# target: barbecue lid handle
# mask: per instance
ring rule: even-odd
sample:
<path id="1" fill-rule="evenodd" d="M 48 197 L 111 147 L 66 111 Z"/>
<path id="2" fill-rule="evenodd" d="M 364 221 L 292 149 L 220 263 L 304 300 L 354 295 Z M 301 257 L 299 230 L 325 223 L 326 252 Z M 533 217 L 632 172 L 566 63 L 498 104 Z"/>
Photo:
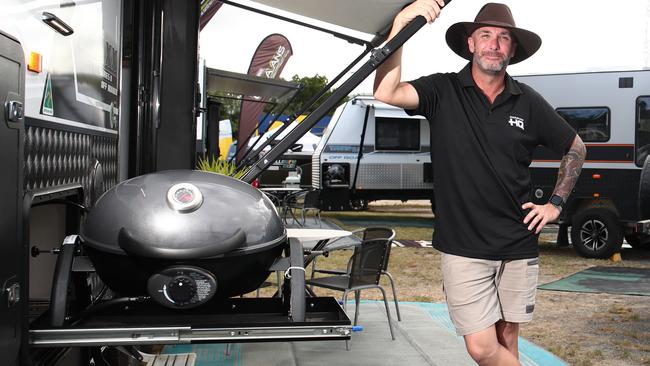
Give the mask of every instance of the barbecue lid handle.
<path id="1" fill-rule="evenodd" d="M 235 231 L 232 236 L 224 240 L 205 242 L 206 243 L 197 242 L 195 247 L 189 248 L 170 248 L 154 243 L 150 243 L 138 239 L 125 228 L 121 228 L 118 235 L 118 241 L 119 245 L 127 254 L 141 257 L 157 259 L 169 259 L 178 260 L 199 259 L 212 257 L 229 252 L 239 247 L 246 242 L 246 233 L 240 228 Z"/>

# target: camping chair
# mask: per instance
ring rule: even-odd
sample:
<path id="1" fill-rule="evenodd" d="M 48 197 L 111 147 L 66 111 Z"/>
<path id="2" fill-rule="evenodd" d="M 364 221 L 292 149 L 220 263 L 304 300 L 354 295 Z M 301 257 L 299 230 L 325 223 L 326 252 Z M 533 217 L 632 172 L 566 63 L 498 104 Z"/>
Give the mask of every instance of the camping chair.
<path id="1" fill-rule="evenodd" d="M 292 195 L 291 199 L 287 203 L 287 210 L 284 214 L 285 224 L 286 222 L 286 215 L 288 210 L 294 221 L 298 223 L 300 226 L 304 226 L 306 222 L 306 218 L 305 216 L 307 211 L 314 211 L 314 219 L 317 224 L 322 227 L 319 204 L 319 192 L 316 190 L 311 190 L 309 191 L 302 191 L 296 194 Z M 298 220 L 296 210 L 301 210 L 300 217 Z"/>
<path id="2" fill-rule="evenodd" d="M 382 265 L 381 275 L 385 275 L 389 280 L 395 305 L 398 321 L 401 321 L 401 315 L 393 276 L 388 271 L 390 252 L 395 233 L 393 229 L 382 227 L 370 227 L 352 231 L 352 234 L 360 238 L 361 243 L 366 240 L 381 239 L 389 240 L 390 244 L 388 248 L 388 252 Z M 329 253 L 335 250 L 347 249 L 359 244 L 339 245 L 336 242 L 341 239 L 336 239 L 329 242 L 323 250 Z M 311 279 L 314 278 L 315 273 L 336 274 L 342 274 L 346 271 L 336 270 L 320 270 L 316 268 L 316 258 L 315 258 L 312 265 L 311 274 Z"/>
<path id="3" fill-rule="evenodd" d="M 395 340 L 393 332 L 389 307 L 385 291 L 379 283 L 383 266 L 389 255 L 391 240 L 385 239 L 371 239 L 362 241 L 359 245 L 355 246 L 354 252 L 348 262 L 347 271 L 341 274 L 337 271 L 331 276 L 317 278 L 306 281 L 307 285 L 321 287 L 333 290 L 343 291 L 342 302 L 344 310 L 346 307 L 347 299 L 349 292 L 354 292 L 356 309 L 355 310 L 354 325 L 357 325 L 360 302 L 360 291 L 367 289 L 376 288 L 381 291 L 386 309 L 391 338 Z M 327 273 L 327 270 L 319 270 L 323 273 Z"/>

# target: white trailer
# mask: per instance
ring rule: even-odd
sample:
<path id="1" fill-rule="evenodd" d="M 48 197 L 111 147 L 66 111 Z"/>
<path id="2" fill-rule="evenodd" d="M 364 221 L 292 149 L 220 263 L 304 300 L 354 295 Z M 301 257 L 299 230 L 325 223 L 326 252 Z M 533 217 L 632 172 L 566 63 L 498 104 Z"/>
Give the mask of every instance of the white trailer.
<path id="1" fill-rule="evenodd" d="M 562 213 L 559 242 L 567 243 L 567 227 L 571 225 L 571 237 L 573 246 L 579 254 L 589 257 L 606 258 L 620 249 L 624 238 L 634 247 L 642 245 L 647 241 L 646 224 L 641 220 L 650 218 L 647 187 L 650 182 L 641 179 L 643 166 L 650 149 L 650 69 L 641 71 L 603 72 L 520 76 L 515 79 L 531 86 L 542 95 L 577 132 L 587 146 L 587 157 L 579 180 Z M 538 148 L 531 166 L 532 190 L 536 203 L 542 203 L 547 201 L 555 185 L 561 157 L 546 149 Z"/>
<path id="2" fill-rule="evenodd" d="M 335 113 L 312 157 L 312 187 L 321 190 L 321 203 L 328 209 L 364 208 L 368 201 L 382 199 L 432 199 L 433 184 L 430 154 L 430 131 L 428 123 L 423 117 L 407 115 L 403 110 L 378 101 L 369 96 L 357 96 L 338 108 Z"/>

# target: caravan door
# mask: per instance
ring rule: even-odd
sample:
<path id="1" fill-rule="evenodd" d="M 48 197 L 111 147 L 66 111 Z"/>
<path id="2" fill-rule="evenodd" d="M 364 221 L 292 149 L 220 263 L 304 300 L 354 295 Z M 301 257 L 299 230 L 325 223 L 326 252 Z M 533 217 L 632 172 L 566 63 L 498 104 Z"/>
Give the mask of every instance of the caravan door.
<path id="1" fill-rule="evenodd" d="M 3 173 L 0 177 L 0 188 L 4 192 L 2 208 L 0 212 L 0 270 L 0 349 L 4 365 L 17 365 L 18 353 L 22 336 L 21 326 L 25 300 L 23 294 L 25 289 L 24 280 L 25 260 L 26 256 L 23 249 L 22 236 L 23 226 L 22 222 L 23 172 L 22 145 L 24 130 L 24 58 L 22 48 L 18 41 L 0 32 L 0 71 L 3 76 L 0 80 L 0 115 L 0 168 Z"/>

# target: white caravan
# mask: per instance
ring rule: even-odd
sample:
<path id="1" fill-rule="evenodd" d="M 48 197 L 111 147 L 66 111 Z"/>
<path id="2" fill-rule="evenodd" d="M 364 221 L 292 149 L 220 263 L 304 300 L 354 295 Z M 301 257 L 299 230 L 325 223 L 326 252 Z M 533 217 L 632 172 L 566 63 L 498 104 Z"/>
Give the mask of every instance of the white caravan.
<path id="1" fill-rule="evenodd" d="M 605 258 L 619 250 L 624 238 L 633 246 L 643 245 L 647 241 L 646 228 L 641 220 L 650 218 L 650 204 L 647 200 L 650 181 L 641 178 L 643 165 L 650 149 L 650 70 L 643 71 L 605 72 L 520 76 L 515 79 L 529 85 L 539 92 L 578 133 L 587 146 L 587 157 L 579 180 L 562 213 L 559 241 L 567 244 L 567 227 L 571 225 L 571 237 L 574 248 L 583 256 Z M 532 191 L 537 203 L 547 202 L 555 185 L 561 157 L 546 149 L 538 148 L 534 155 L 531 167 Z"/>
<path id="2" fill-rule="evenodd" d="M 321 202 L 328 209 L 363 208 L 369 200 L 388 199 L 432 199 L 433 186 L 430 153 L 430 131 L 428 123 L 423 117 L 407 115 L 403 110 L 378 101 L 369 96 L 357 96 L 340 106 L 335 113 L 312 157 L 312 187 L 321 190 Z"/>

